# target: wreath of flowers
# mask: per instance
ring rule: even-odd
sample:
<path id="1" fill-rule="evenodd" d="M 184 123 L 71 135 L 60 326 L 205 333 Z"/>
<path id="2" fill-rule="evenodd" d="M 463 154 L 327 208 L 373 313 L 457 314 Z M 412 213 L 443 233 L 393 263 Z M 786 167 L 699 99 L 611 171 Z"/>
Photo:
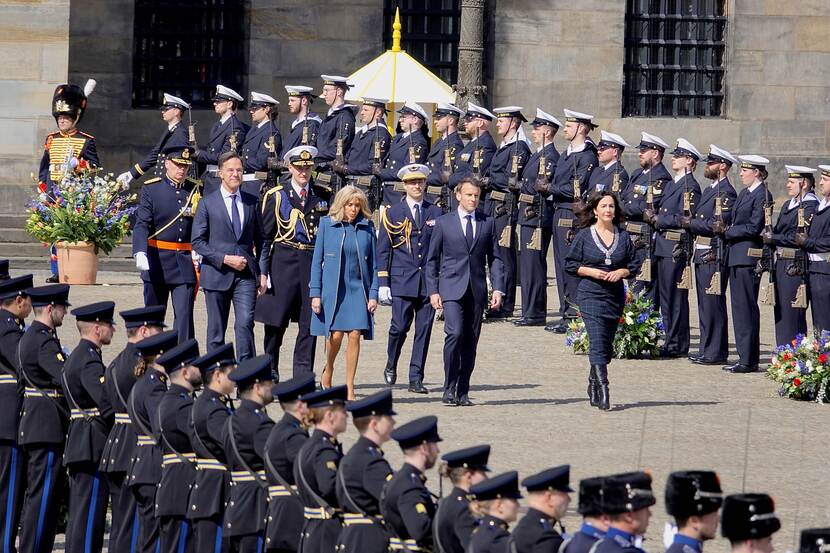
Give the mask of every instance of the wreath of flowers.
<path id="1" fill-rule="evenodd" d="M 767 370 L 767 376 L 780 385 L 779 390 L 779 396 L 798 400 L 813 401 L 820 403 L 830 402 L 828 395 L 828 388 L 830 384 L 830 332 L 823 330 L 819 337 L 799 335 L 788 344 L 778 346 L 773 354 L 770 365 Z"/>

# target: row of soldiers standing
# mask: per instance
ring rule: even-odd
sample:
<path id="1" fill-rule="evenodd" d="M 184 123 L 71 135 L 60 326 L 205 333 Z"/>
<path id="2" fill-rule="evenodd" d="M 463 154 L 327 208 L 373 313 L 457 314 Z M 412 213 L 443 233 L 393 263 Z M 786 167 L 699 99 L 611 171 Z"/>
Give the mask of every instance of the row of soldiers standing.
<path id="1" fill-rule="evenodd" d="M 490 446 L 475 446 L 444 454 L 441 472 L 454 486 L 438 503 L 426 485 L 426 472 L 436 465 L 440 453 L 437 417 L 427 415 L 396 427 L 391 389 L 348 403 L 346 386 L 317 390 L 311 373 L 274 385 L 268 354 L 237 363 L 231 343 L 201 355 L 195 339 L 179 343 L 176 330 L 164 331 L 164 307 L 154 306 L 121 312 L 129 339 L 126 346 L 105 369 L 101 352 L 115 333 L 114 302 L 101 302 L 73 309 L 82 340 L 66 358 L 57 335 L 69 306 L 67 285 L 31 287 L 31 274 L 0 283 L 3 328 L 0 353 L 4 374 L 2 383 L 5 435 L 1 444 L 4 481 L 3 543 L 12 551 L 22 510 L 20 552 L 51 551 L 54 540 L 64 473 L 71 480 L 66 541 L 67 552 L 102 550 L 107 508 L 111 504 L 110 551 L 354 552 L 435 551 L 443 553 L 526 552 L 597 553 L 642 552 L 640 537 L 646 532 L 655 500 L 649 473 L 635 472 L 581 480 L 579 488 L 579 513 L 585 518 L 578 532 L 563 535 L 555 530 L 570 504 L 570 467 L 563 464 L 523 479 L 529 510 L 510 533 L 509 525 L 518 520 L 519 480 L 515 471 L 487 478 Z M 722 506 L 722 532 L 736 551 L 772 551 L 771 537 L 780 527 L 772 499 L 763 493 L 724 496 L 716 473 L 705 471 L 672 472 L 666 487 L 666 508 L 679 527 L 669 550 L 673 553 L 701 553 L 703 542 L 715 538 Z M 830 528 L 803 532 L 801 553 L 819 553 L 830 538 Z M 382 446 L 391 439 L 397 441 L 405 459 L 396 473 L 384 458 Z M 360 437 L 344 456 L 339 437 L 346 431 L 349 412 Z M 275 423 L 265 408 L 276 399 L 285 414 Z M 33 308 L 36 318 L 24 332 L 23 322 Z M 235 389 L 239 399 L 236 408 L 230 398 Z"/>

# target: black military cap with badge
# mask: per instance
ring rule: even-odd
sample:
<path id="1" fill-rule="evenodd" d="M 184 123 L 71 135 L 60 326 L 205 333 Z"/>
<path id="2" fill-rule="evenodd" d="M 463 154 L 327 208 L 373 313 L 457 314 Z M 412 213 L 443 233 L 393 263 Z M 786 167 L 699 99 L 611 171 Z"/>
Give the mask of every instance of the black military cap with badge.
<path id="1" fill-rule="evenodd" d="M 238 389 L 243 390 L 251 387 L 256 384 L 273 382 L 273 373 L 271 369 L 272 361 L 272 357 L 268 354 L 264 354 L 255 357 L 246 359 L 240 362 L 235 369 L 229 375 L 230 380 L 236 382 Z"/>
<path id="2" fill-rule="evenodd" d="M 199 357 L 199 346 L 196 339 L 190 339 L 167 350 L 156 359 L 156 363 L 164 368 L 168 375 L 191 365 L 193 361 Z"/>
<path id="3" fill-rule="evenodd" d="M 597 517 L 605 514 L 603 503 L 605 482 L 607 478 L 599 476 L 600 477 L 591 477 L 580 480 L 578 498 L 578 510 L 579 514 L 585 517 Z"/>
<path id="4" fill-rule="evenodd" d="M 656 501 L 652 488 L 652 478 L 647 472 L 638 471 L 628 473 L 616 474 L 608 477 L 604 482 L 602 490 L 602 507 L 603 513 L 613 515 L 637 511 L 654 505 Z"/>
<path id="5" fill-rule="evenodd" d="M 178 344 L 178 332 L 175 330 L 170 330 L 146 338 L 136 343 L 135 346 L 139 353 L 143 357 L 154 357 L 162 354 Z"/>
<path id="6" fill-rule="evenodd" d="M 512 499 L 517 500 L 523 497 L 519 489 L 518 473 L 515 471 L 510 471 L 492 477 L 472 486 L 468 495 L 470 500 L 479 501 L 486 501 L 498 499 Z"/>
<path id="7" fill-rule="evenodd" d="M 824 528 L 803 529 L 800 536 L 800 545 L 798 553 L 826 553 L 830 552 L 830 527 Z"/>
<path id="8" fill-rule="evenodd" d="M 678 521 L 683 521 L 693 516 L 703 516 L 718 511 L 723 503 L 723 495 L 718 475 L 711 471 L 678 471 L 670 474 L 666 484 L 665 493 L 666 512 Z"/>
<path id="9" fill-rule="evenodd" d="M 111 301 L 102 301 L 82 306 L 72 310 L 71 314 L 75 317 L 77 321 L 83 322 L 102 323 L 113 325 L 115 324 L 114 317 L 115 303 Z"/>
<path id="10" fill-rule="evenodd" d="M 522 482 L 522 486 L 526 488 L 528 492 L 553 491 L 558 491 L 568 493 L 575 491 L 570 486 L 570 465 L 562 465 L 547 469 L 525 478 Z"/>
<path id="11" fill-rule="evenodd" d="M 203 380 L 205 380 L 208 374 L 217 369 L 237 364 L 235 356 L 233 343 L 226 343 L 193 360 L 191 364 L 200 370 Z"/>
<path id="12" fill-rule="evenodd" d="M 721 529 L 722 535 L 733 543 L 750 540 L 767 538 L 776 532 L 781 528 L 781 523 L 775 512 L 774 500 L 768 495 L 757 493 L 728 495 L 724 501 L 721 516 Z"/>
<path id="13" fill-rule="evenodd" d="M 314 392 L 316 388 L 315 381 L 315 377 L 313 373 L 302 374 L 291 379 L 277 384 L 272 389 L 272 395 L 282 404 L 290 403 L 298 400 L 301 396 Z"/>
<path id="14" fill-rule="evenodd" d="M 441 458 L 446 464 L 448 468 L 452 469 L 461 468 L 475 471 L 490 472 L 488 465 L 491 448 L 490 444 L 484 444 L 470 447 L 454 451 L 444 454 Z"/>
<path id="15" fill-rule="evenodd" d="M 308 408 L 325 408 L 339 405 L 342 406 L 346 404 L 348 394 L 348 390 L 345 385 L 341 385 L 315 391 L 302 395 L 299 399 L 307 404 Z"/>
<path id="16" fill-rule="evenodd" d="M 118 312 L 122 318 L 126 329 L 138 328 L 144 326 L 152 326 L 164 328 L 166 326 L 164 322 L 166 311 L 166 306 L 160 305 L 154 305 Z"/>
<path id="17" fill-rule="evenodd" d="M 168 146 L 161 152 L 165 155 L 166 159 L 180 165 L 184 165 L 189 166 L 193 164 L 193 160 L 195 156 L 195 149 L 190 146 L 180 147 L 182 146 Z"/>
<path id="18" fill-rule="evenodd" d="M 50 305 L 61 305 L 67 307 L 71 306 L 68 300 L 70 288 L 68 284 L 54 284 L 30 288 L 27 293 L 31 299 L 33 307 L 42 307 Z"/>
<path id="19" fill-rule="evenodd" d="M 428 443 L 435 443 L 443 441 L 438 434 L 437 422 L 437 417 L 433 416 L 426 416 L 414 420 L 402 425 L 394 430 L 390 436 L 397 442 L 403 451 Z"/>
<path id="20" fill-rule="evenodd" d="M 8 300 L 20 296 L 28 296 L 28 291 L 33 285 L 33 275 L 30 274 L 7 279 L 0 281 L 0 301 Z"/>

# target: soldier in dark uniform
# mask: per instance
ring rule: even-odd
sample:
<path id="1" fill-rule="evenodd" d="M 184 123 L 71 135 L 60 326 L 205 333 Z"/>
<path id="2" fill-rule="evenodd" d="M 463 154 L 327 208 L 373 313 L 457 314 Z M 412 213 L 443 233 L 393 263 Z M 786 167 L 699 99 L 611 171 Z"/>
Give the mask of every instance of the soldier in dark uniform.
<path id="1" fill-rule="evenodd" d="M 189 423 L 191 445 L 196 455 L 196 477 L 190 492 L 188 504 L 194 551 L 220 553 L 227 550 L 227 539 L 223 539 L 223 520 L 225 505 L 229 497 L 230 476 L 227 470 L 228 462 L 224 446 L 224 431 L 227 419 L 233 411 L 230 395 L 236 386 L 229 375 L 236 365 L 233 344 L 227 343 L 194 360 L 191 364 L 200 370 L 204 387 L 202 393 L 194 400 Z"/>
<path id="2" fill-rule="evenodd" d="M 433 549 L 433 519 L 436 509 L 432 494 L 425 485 L 427 479 L 425 472 L 434 466 L 440 452 L 438 444 L 442 440 L 438 434 L 437 421 L 436 416 L 426 416 L 411 421 L 397 428 L 392 432 L 391 437 L 398 442 L 403 452 L 404 462 L 401 468 L 386 485 L 381 503 L 381 512 L 394 535 L 390 540 L 391 548 L 413 551 L 424 549 L 428 551 Z"/>
<path id="3" fill-rule="evenodd" d="M 808 232 L 797 233 L 795 237 L 796 244 L 805 249 L 809 258 L 809 286 L 813 327 L 813 331 L 819 335 L 825 330 L 830 331 L 830 209 L 827 209 L 830 204 L 830 165 L 818 165 L 821 172 L 820 187 L 821 199 L 811 222 Z"/>
<path id="4" fill-rule="evenodd" d="M 651 485 L 651 476 L 644 472 L 632 472 L 610 476 L 603 483 L 602 498 L 603 510 L 609 515 L 610 521 L 605 537 L 600 539 L 593 552 L 598 553 L 640 553 L 644 550 L 639 545 L 641 536 L 646 533 L 651 515 L 651 508 L 656 502 Z"/>
<path id="5" fill-rule="evenodd" d="M 0 544 L 15 544 L 23 502 L 27 461 L 24 450 L 18 445 L 18 425 L 23 402 L 22 378 L 19 372 L 18 344 L 24 333 L 25 320 L 32 311 L 31 301 L 26 291 L 33 286 L 33 276 L 30 274 L 0 281 L 0 525 Z M 9 547 L 3 553 L 14 552 L 13 547 Z"/>
<path id="6" fill-rule="evenodd" d="M 232 480 L 229 501 L 226 507 L 223 532 L 229 539 L 231 553 L 257 553 L 263 550 L 268 512 L 268 481 L 265 475 L 265 445 L 274 423 L 269 417 L 264 408 L 273 401 L 272 389 L 273 385 L 270 355 L 264 354 L 240 362 L 230 374 L 230 379 L 236 382 L 240 404 L 227 420 L 224 435 L 224 447 L 230 466 Z"/>
<path id="7" fill-rule="evenodd" d="M 715 235 L 712 228 L 716 220 L 728 225 L 732 217 L 732 210 L 737 195 L 727 176 L 729 169 L 738 162 L 730 153 L 714 145 L 710 145 L 710 151 L 705 161 L 704 177 L 710 181 L 710 185 L 704 187 L 694 218 L 681 218 L 681 225 L 695 235 L 694 257 L 700 339 L 698 353 L 688 356 L 693 363 L 705 365 L 726 363 L 728 356 L 728 316 L 726 304 L 726 292 L 729 274 L 727 267 L 726 251 L 722 236 Z"/>
<path id="8" fill-rule="evenodd" d="M 472 512 L 481 516 L 478 526 L 473 532 L 467 549 L 468 553 L 509 553 L 510 549 L 511 535 L 508 530 L 509 524 L 517 520 L 519 507 L 519 500 L 522 496 L 519 490 L 518 473 L 514 470 L 493 477 L 471 487 L 470 494 Z"/>
<path id="9" fill-rule="evenodd" d="M 264 456 L 270 484 L 269 491 L 268 523 L 266 529 L 265 549 L 270 553 L 295 553 L 299 550 L 304 520 L 303 513 L 303 504 L 298 494 L 294 474 L 295 460 L 299 451 L 309 438 L 304 425 L 308 414 L 308 406 L 298 398 L 315 390 L 315 379 L 313 373 L 301 373 L 300 375 L 273 387 L 273 394 L 284 412 L 283 416 L 273 427 L 266 443 Z"/>
<path id="10" fill-rule="evenodd" d="M 775 248 L 775 275 L 774 298 L 775 344 L 788 344 L 798 335 L 806 335 L 807 331 L 806 310 L 808 305 L 807 288 L 807 261 L 805 251 L 797 246 L 795 239 L 796 234 L 807 230 L 818 205 L 818 199 L 814 194 L 816 170 L 809 167 L 786 165 L 787 176 L 786 191 L 791 200 L 782 205 L 779 215 L 773 228 L 764 230 L 762 234 L 765 244 Z"/>
<path id="11" fill-rule="evenodd" d="M 392 139 L 385 122 L 386 108 L 386 100 L 364 97 L 359 117 L 364 125 L 357 130 L 346 160 L 346 165 L 339 168 L 343 173 L 347 174 L 346 182 L 360 189 L 368 196 L 370 211 L 375 211 L 380 203 L 381 189 L 379 179 L 375 174 L 380 171 L 385 161 Z"/>
<path id="12" fill-rule="evenodd" d="M 608 528 L 609 519 L 603 508 L 603 491 L 604 477 L 592 477 L 581 480 L 579 486 L 579 499 L 578 512 L 583 518 L 582 524 L 578 531 L 567 537 L 559 549 L 560 553 L 588 553 L 597 541 L 603 538 Z"/>
<path id="13" fill-rule="evenodd" d="M 244 172 L 243 177 L 242 190 L 257 197 L 261 196 L 261 187 L 268 178 L 269 164 L 269 159 L 279 160 L 282 155 L 282 136 L 276 123 L 278 100 L 266 94 L 252 91 L 249 106 L 252 124 L 246 135 L 240 151 Z"/>
<path id="14" fill-rule="evenodd" d="M 167 305 L 168 296 L 172 296 L 174 315 L 174 326 L 182 342 L 194 336 L 193 310 L 197 281 L 191 242 L 191 231 L 193 220 L 201 195 L 197 181 L 186 177 L 188 167 L 192 164 L 194 153 L 191 147 L 177 148 L 165 149 L 166 176 L 146 180 L 141 190 L 133 232 L 132 251 L 144 285 L 144 305 Z"/>
<path id="15" fill-rule="evenodd" d="M 827 549 L 827 544 L 830 543 L 830 528 L 814 528 L 801 530 L 800 540 L 799 553 L 821 553 Z"/>
<path id="16" fill-rule="evenodd" d="M 642 131 L 640 142 L 638 146 L 640 167 L 632 173 L 628 186 L 622 193 L 622 205 L 627 221 L 626 228 L 638 249 L 638 261 L 641 268 L 638 274 L 628 281 L 634 292 L 643 294 L 653 302 L 655 308 L 659 308 L 659 296 L 655 293 L 656 272 L 654 256 L 654 220 L 660 207 L 663 189 L 672 179 L 662 162 L 666 150 L 669 146 L 659 137 Z"/>
<path id="17" fill-rule="evenodd" d="M 760 352 L 760 311 L 758 307 L 758 300 L 760 281 L 756 272 L 757 261 L 762 257 L 763 240 L 761 234 L 765 226 L 765 207 L 772 204 L 772 198 L 764 182 L 767 177 L 766 166 L 770 160 L 756 155 L 739 156 L 741 163 L 740 178 L 744 187 L 739 193 L 735 202 L 730 225 L 727 229 L 724 223 L 716 222 L 713 229 L 716 234 L 724 236 L 728 245 L 729 285 L 736 348 L 739 358 L 737 363 L 722 367 L 726 371 L 736 373 L 757 372 Z"/>
<path id="18" fill-rule="evenodd" d="M 343 519 L 344 527 L 339 536 L 339 550 L 346 552 L 385 553 L 389 551 L 389 535 L 379 510 L 383 487 L 393 477 L 393 470 L 384 457 L 381 446 L 390 439 L 395 423 L 391 389 L 387 389 L 360 400 L 348 403 L 347 410 L 351 413 L 353 422 L 361 436 L 340 462 L 336 491 L 338 500 L 344 511 Z"/>
<path id="19" fill-rule="evenodd" d="M 98 468 L 109 431 L 113 424 L 114 413 L 104 387 L 105 369 L 101 355 L 101 346 L 110 345 L 115 328 L 113 318 L 115 306 L 114 302 L 104 301 L 73 309 L 72 314 L 76 319 L 81 340 L 66 360 L 62 377 L 63 389 L 71 410 L 70 420 L 63 463 L 67 467 L 70 480 L 69 518 L 66 533 L 66 548 L 67 552 L 97 551 L 102 550 L 109 491 L 106 477 Z"/>
<path id="20" fill-rule="evenodd" d="M 136 551 L 143 553 L 155 553 L 159 544 L 159 522 L 155 515 L 155 501 L 156 491 L 161 479 L 162 452 L 156 441 L 158 427 L 158 406 L 167 389 L 168 378 L 163 367 L 155 363 L 158 356 L 176 346 L 179 337 L 174 329 L 148 337 L 136 343 L 136 348 L 141 358 L 133 369 L 137 379 L 128 397 L 128 413 L 137 435 L 135 453 L 128 472 L 128 484 L 135 498 L 139 527 L 136 542 Z"/>
<path id="21" fill-rule="evenodd" d="M 387 209 L 399 203 L 405 195 L 406 191 L 398 176 L 399 172 L 404 165 L 417 164 L 423 164 L 429 152 L 429 137 L 426 125 L 427 117 L 426 113 L 420 105 L 414 102 L 407 102 L 398 110 L 399 116 L 399 124 L 402 130 L 393 138 L 383 167 L 374 172 L 383 183 L 383 196 L 382 205 Z"/>
<path id="22" fill-rule="evenodd" d="M 315 238 L 320 219 L 328 212 L 328 204 L 316 195 L 310 181 L 317 149 L 311 146 L 299 146 L 285 152 L 284 161 L 290 175 L 290 181 L 267 191 L 263 201 L 263 250 L 260 260 L 260 273 L 269 278 L 269 288 L 256 299 L 255 320 L 265 324 L 264 349 L 272 358 L 274 377 L 279 380 L 279 353 L 285 332 L 291 320 L 298 323 L 298 332 L 295 342 L 293 357 L 293 374 L 313 373 L 316 342 L 316 338 L 310 334 L 311 308 L 308 291 Z"/>
<path id="23" fill-rule="evenodd" d="M 567 149 L 563 151 L 557 163 L 549 189 L 552 196 L 554 211 L 552 222 L 552 230 L 555 272 L 559 302 L 560 320 L 545 327 L 549 331 L 562 334 L 566 333 L 569 320 L 576 318 L 576 310 L 578 278 L 566 272 L 564 260 L 576 229 L 574 223 L 574 206 L 578 204 L 587 190 L 590 173 L 598 164 L 595 146 L 588 135 L 596 126 L 592 121 L 593 116 L 565 109 L 565 119 L 564 136 L 569 142 Z"/>
<path id="24" fill-rule="evenodd" d="M 136 500 L 126 478 L 137 448 L 136 443 L 138 433 L 130 418 L 127 399 L 136 381 L 135 368 L 142 358 L 136 346 L 139 341 L 162 332 L 164 327 L 165 306 L 150 306 L 120 312 L 127 336 L 127 344 L 106 369 L 104 376 L 105 394 L 114 409 L 114 423 L 101 454 L 100 471 L 107 475 L 112 514 L 108 551 L 130 551 L 139 527 L 136 512 Z"/>
<path id="25" fill-rule="evenodd" d="M 451 195 L 448 186 L 449 179 L 453 169 L 457 155 L 463 150 L 464 144 L 458 133 L 458 122 L 463 113 L 456 105 L 439 102 L 433 114 L 433 121 L 436 131 L 441 134 L 441 138 L 434 142 L 427 156 L 425 163 L 431 170 L 427 179 L 427 199 L 432 203 L 439 206 L 444 212 L 448 212 L 450 208 L 450 199 Z"/>
<path id="26" fill-rule="evenodd" d="M 68 175 L 85 168 L 100 166 L 94 136 L 76 129 L 87 107 L 87 97 L 95 87 L 95 80 L 89 79 L 83 90 L 79 86 L 70 84 L 59 85 L 54 91 L 52 103 L 52 113 L 59 129 L 47 135 L 38 173 L 38 185 L 41 191 L 51 194 L 53 189 Z M 50 283 L 58 283 L 57 255 L 53 245 L 50 251 L 50 260 L 51 276 L 46 280 Z"/>
<path id="27" fill-rule="evenodd" d="M 314 99 L 312 87 L 287 85 L 285 87 L 288 97 L 288 112 L 297 115 L 291 124 L 291 129 L 284 143 L 284 150 L 287 151 L 301 145 L 316 146 L 317 138 L 322 121 L 318 115 L 310 110 Z"/>
<path id="28" fill-rule="evenodd" d="M 676 148 L 672 152 L 671 166 L 674 173 L 674 180 L 663 187 L 661 205 L 654 220 L 657 231 L 655 247 L 655 253 L 657 273 L 658 301 L 665 331 L 664 343 L 659 354 L 665 358 L 687 357 L 690 345 L 689 310 L 688 294 L 691 287 L 691 265 L 694 246 L 690 232 L 682 228 L 682 217 L 694 217 L 701 197 L 700 187 L 693 174 L 698 162 L 702 156 L 692 143 L 679 137 Z"/>
<path id="29" fill-rule="evenodd" d="M 207 145 L 198 149 L 195 157 L 200 164 L 205 164 L 206 168 L 201 176 L 201 180 L 204 185 L 204 194 L 207 194 L 219 188 L 221 182 L 218 173 L 218 159 L 225 152 L 232 151 L 238 154 L 245 139 L 249 126 L 238 119 L 236 113 L 237 108 L 245 100 L 235 91 L 222 85 L 217 85 L 215 94 L 213 98 L 214 111 L 219 115 L 219 120 L 212 127 Z"/>
<path id="30" fill-rule="evenodd" d="M 620 135 L 602 130 L 600 142 L 596 145 L 597 150 L 598 164 L 591 172 L 588 183 L 588 193 L 607 189 L 620 196 L 629 184 L 629 175 L 622 163 L 623 150 L 627 147 L 631 147 Z"/>
<path id="31" fill-rule="evenodd" d="M 772 553 L 774 549 L 771 536 L 781 528 L 781 523 L 775 511 L 774 501 L 768 494 L 754 493 L 728 495 L 724 501 L 721 516 L 721 530 L 722 536 L 730 541 L 731 551 L 735 553 L 750 551 L 761 553 Z"/>
<path id="32" fill-rule="evenodd" d="M 559 523 L 560 529 L 564 532 L 562 521 L 571 500 L 570 494 L 574 491 L 570 486 L 570 465 L 563 465 L 546 470 L 526 478 L 522 482 L 528 493 L 528 512 L 515 526 L 512 533 L 512 541 L 515 546 L 516 553 L 557 553 L 563 541 L 563 537 L 554 528 L 555 523 Z"/>
<path id="33" fill-rule="evenodd" d="M 161 399 L 155 416 L 158 420 L 156 439 L 163 453 L 161 477 L 156 495 L 156 516 L 159 520 L 160 553 L 170 553 L 192 551 L 191 531 L 187 518 L 190 510 L 188 496 L 196 477 L 195 461 L 196 457 L 190 438 L 190 422 L 193 403 L 193 392 L 201 383 L 201 372 L 191 364 L 199 355 L 198 341 L 190 339 L 166 351 L 155 360 L 156 364 L 164 368 L 171 384 Z"/>
<path id="34" fill-rule="evenodd" d="M 351 86 L 345 77 L 325 75 L 320 75 L 324 82 L 321 96 L 329 107 L 328 112 L 319 127 L 316 145 L 318 152 L 315 158 L 318 172 L 314 183 L 319 187 L 321 196 L 327 201 L 332 201 L 336 193 L 342 186 L 342 166 L 348 157 L 355 133 L 355 106 L 345 103 L 344 96 Z"/>
<path id="35" fill-rule="evenodd" d="M 390 324 L 386 366 L 384 372 L 385 383 L 392 385 L 396 382 L 398 361 L 408 332 L 414 319 L 415 331 L 408 378 L 410 393 L 428 393 L 423 384 L 424 371 L 435 312 L 427 292 L 425 269 L 432 231 L 436 219 L 442 215 L 441 209 L 424 199 L 424 195 L 429 168 L 424 165 L 415 164 L 402 167 L 398 176 L 406 190 L 405 199 L 385 211 L 382 216 L 377 248 L 377 259 L 380 302 L 392 304 L 392 319 Z"/>
<path id="36" fill-rule="evenodd" d="M 449 178 L 448 185 L 450 191 L 454 191 L 456 186 L 462 178 L 473 176 L 480 179 L 489 176 L 489 170 L 492 159 L 497 149 L 496 145 L 489 131 L 489 125 L 496 116 L 488 110 L 469 101 L 464 118 L 465 133 L 471 138 L 467 143 L 458 153 L 455 158 L 452 174 Z M 453 193 L 451 195 L 450 210 L 457 208 L 458 202 L 452 199 Z"/>
<path id="37" fill-rule="evenodd" d="M 304 508 L 304 523 L 300 548 L 301 553 L 314 553 L 335 550 L 341 527 L 341 508 L 336 491 L 337 472 L 342 455 L 342 447 L 336 437 L 345 431 L 348 418 L 345 406 L 348 391 L 346 386 L 336 386 L 301 396 L 300 400 L 306 403 L 310 410 L 308 421 L 315 426 L 310 437 L 298 452 L 294 467 L 294 477 Z"/>
<path id="38" fill-rule="evenodd" d="M 164 92 L 164 99 L 161 109 L 162 120 L 168 125 L 157 142 L 144 158 L 116 178 L 128 185 L 133 180 L 145 175 L 148 171 L 153 170 L 152 177 L 160 177 L 164 175 L 164 164 L 165 156 L 164 151 L 169 148 L 176 148 L 180 151 L 190 144 L 187 126 L 181 121 L 185 110 L 190 110 L 191 106 L 182 99 Z"/>
<path id="39" fill-rule="evenodd" d="M 551 239 L 551 228 L 554 209 L 548 193 L 550 182 L 553 177 L 559 156 L 554 144 L 554 137 L 562 124 L 554 117 L 537 107 L 535 119 L 531 122 L 533 139 L 537 149 L 527 161 L 522 176 L 518 207 L 519 238 L 521 251 L 519 257 L 519 275 L 522 298 L 522 316 L 513 323 L 518 326 L 545 326 L 547 307 L 547 254 Z"/>
<path id="40" fill-rule="evenodd" d="M 478 522 L 471 511 L 468 496 L 471 487 L 485 480 L 489 471 L 488 462 L 490 451 L 490 445 L 479 445 L 451 452 L 442 456 L 442 464 L 439 469 L 439 474 L 449 479 L 453 486 L 449 494 L 442 498 L 438 503 L 433 522 L 433 535 L 436 553 L 466 553 L 470 538 Z"/>
<path id="41" fill-rule="evenodd" d="M 23 446 L 28 460 L 26 479 L 27 485 L 20 531 L 19 551 L 36 553 L 52 551 L 56 531 L 58 511 L 62 498 L 64 471 L 62 459 L 69 416 L 69 411 L 61 386 L 61 376 L 65 360 L 65 355 L 55 329 L 61 326 L 68 307 L 69 286 L 64 283 L 31 288 L 27 291 L 34 309 L 35 318 L 18 342 L 21 384 L 24 390 L 23 409 L 19 427 L 19 444 Z"/>
<path id="42" fill-rule="evenodd" d="M 703 553 L 703 542 L 716 538 L 718 525 L 720 519 L 719 510 L 723 502 L 723 495 L 717 473 L 709 471 L 679 471 L 670 474 L 666 484 L 665 499 L 667 513 L 675 519 L 677 530 L 672 543 L 667 549 L 667 553 Z"/>
<path id="43" fill-rule="evenodd" d="M 494 109 L 498 134 L 503 138 L 491 161 L 487 183 L 488 191 L 483 208 L 484 212 L 495 219 L 496 248 L 505 265 L 505 295 L 499 310 L 487 310 L 486 317 L 489 321 L 504 320 L 512 317 L 515 305 L 517 273 L 517 252 L 514 238 L 519 187 L 525 165 L 530 157 L 529 143 L 521 124 L 527 121 L 518 106 L 508 106 Z"/>

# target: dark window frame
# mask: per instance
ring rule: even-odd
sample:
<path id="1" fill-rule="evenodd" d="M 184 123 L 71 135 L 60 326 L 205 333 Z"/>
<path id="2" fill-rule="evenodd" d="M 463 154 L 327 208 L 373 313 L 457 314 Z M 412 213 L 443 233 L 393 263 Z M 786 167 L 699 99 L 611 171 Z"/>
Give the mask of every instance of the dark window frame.
<path id="1" fill-rule="evenodd" d="M 384 0 L 383 22 L 384 20 L 383 35 L 385 49 L 392 49 L 392 27 L 396 8 L 400 8 L 402 28 L 401 48 L 412 56 L 447 83 L 451 85 L 457 82 L 458 70 L 458 47 L 460 35 L 461 0 Z"/>
<path id="2" fill-rule="evenodd" d="M 626 0 L 625 31 L 625 58 L 623 82 L 622 117 L 722 117 L 725 103 L 725 81 L 728 21 L 727 10 L 728 0 Z"/>
<path id="3" fill-rule="evenodd" d="M 247 0 L 136 0 L 135 7 L 132 81 L 132 108 L 156 108 L 161 104 L 164 92 L 178 96 L 191 103 L 194 109 L 213 107 L 211 100 L 217 84 L 222 84 L 238 91 L 242 89 L 247 71 Z"/>

